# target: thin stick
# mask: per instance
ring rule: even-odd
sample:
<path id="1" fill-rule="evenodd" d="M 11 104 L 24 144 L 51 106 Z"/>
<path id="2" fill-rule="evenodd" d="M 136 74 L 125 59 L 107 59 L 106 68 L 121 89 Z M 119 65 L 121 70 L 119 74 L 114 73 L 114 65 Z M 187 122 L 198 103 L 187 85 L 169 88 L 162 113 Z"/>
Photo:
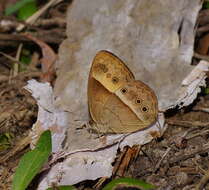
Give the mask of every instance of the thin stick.
<path id="1" fill-rule="evenodd" d="M 193 108 L 194 111 L 201 111 L 207 113 L 209 113 L 209 108 L 197 107 L 198 108 Z"/>
<path id="2" fill-rule="evenodd" d="M 166 152 L 164 153 L 162 157 L 158 162 L 156 165 L 155 170 L 154 168 L 154 172 L 156 172 L 160 166 L 162 162 L 171 149 L 172 148 L 167 148 Z"/>
<path id="3" fill-rule="evenodd" d="M 185 127 L 189 127 L 189 128 L 193 127 L 197 128 L 200 127 L 207 127 L 209 126 L 209 122 L 192 121 L 186 121 L 178 120 L 174 120 L 168 119 L 170 120 L 166 120 L 166 123 L 170 125 L 175 125 Z"/>
<path id="4" fill-rule="evenodd" d="M 209 169 L 204 176 L 202 178 L 198 184 L 197 184 L 195 189 L 197 190 L 201 190 L 205 188 L 204 187 L 209 180 Z"/>
<path id="5" fill-rule="evenodd" d="M 200 54 L 195 52 L 193 55 L 195 58 L 201 59 L 209 62 L 209 56 L 203 55 Z"/>
<path id="6" fill-rule="evenodd" d="M 15 61 L 13 71 L 13 75 L 14 77 L 18 75 L 19 69 L 19 64 L 16 62 Z M 16 56 L 16 60 L 20 60 L 21 51 L 22 51 L 23 44 L 21 43 L 18 47 L 17 53 Z"/>
<path id="7" fill-rule="evenodd" d="M 194 151 L 189 154 L 185 155 L 176 156 L 176 157 L 170 159 L 169 163 L 172 164 L 173 164 L 180 161 L 186 160 L 193 157 L 197 154 L 205 153 L 209 151 L 209 144 L 205 144 L 202 148 Z"/>

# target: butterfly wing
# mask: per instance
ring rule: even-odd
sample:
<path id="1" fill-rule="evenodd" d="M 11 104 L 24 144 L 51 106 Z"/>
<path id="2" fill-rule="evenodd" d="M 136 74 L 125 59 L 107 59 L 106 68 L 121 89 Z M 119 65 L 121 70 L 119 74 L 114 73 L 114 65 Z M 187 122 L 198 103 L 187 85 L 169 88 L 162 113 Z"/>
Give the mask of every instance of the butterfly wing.
<path id="1" fill-rule="evenodd" d="M 89 79 L 89 89 L 88 93 L 89 97 L 89 108 L 90 114 L 94 123 L 94 129 L 99 133 L 109 134 L 128 133 L 136 131 L 144 128 L 147 127 L 126 104 L 123 103 L 115 94 L 111 93 L 102 85 L 97 81 L 93 78 L 92 77 L 90 81 Z"/>
<path id="2" fill-rule="evenodd" d="M 133 82 L 129 82 L 122 87 L 118 89 L 115 93 L 120 99 L 120 100 L 128 106 L 137 116 L 140 120 L 144 122 L 144 125 L 150 125 L 156 121 L 158 112 L 158 103 L 157 98 L 154 92 L 149 86 L 144 83 L 140 81 L 131 81 Z"/>

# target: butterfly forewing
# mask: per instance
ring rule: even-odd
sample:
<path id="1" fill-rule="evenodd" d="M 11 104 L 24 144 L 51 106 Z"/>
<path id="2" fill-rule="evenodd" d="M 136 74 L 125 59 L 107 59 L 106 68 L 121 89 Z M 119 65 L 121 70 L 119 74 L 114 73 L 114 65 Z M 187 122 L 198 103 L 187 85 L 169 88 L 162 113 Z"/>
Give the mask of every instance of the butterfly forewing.
<path id="1" fill-rule="evenodd" d="M 95 57 L 93 61 L 92 69 L 91 73 L 93 78 L 94 78 L 102 84 L 109 91 L 114 93 L 115 91 L 126 83 L 130 81 L 134 80 L 134 76 L 122 60 L 115 56 L 111 53 L 107 51 L 100 51 Z"/>

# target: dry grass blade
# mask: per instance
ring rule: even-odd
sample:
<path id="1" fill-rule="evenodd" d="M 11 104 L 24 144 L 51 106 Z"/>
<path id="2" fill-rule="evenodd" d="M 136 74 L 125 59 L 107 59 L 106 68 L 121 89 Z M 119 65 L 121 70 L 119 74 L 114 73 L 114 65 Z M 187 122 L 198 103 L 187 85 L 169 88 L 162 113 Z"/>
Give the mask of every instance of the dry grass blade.
<path id="1" fill-rule="evenodd" d="M 2 52 L 0 52 L 0 54 L 4 56 L 10 60 L 15 63 L 21 64 L 21 62 L 15 58 L 9 55 Z"/>

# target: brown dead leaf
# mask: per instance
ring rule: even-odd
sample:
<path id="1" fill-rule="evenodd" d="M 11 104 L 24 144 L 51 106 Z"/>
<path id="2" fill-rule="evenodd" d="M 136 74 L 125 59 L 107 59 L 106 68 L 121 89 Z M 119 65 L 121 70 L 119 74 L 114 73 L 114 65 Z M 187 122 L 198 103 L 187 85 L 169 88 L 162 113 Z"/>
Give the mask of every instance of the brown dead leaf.
<path id="1" fill-rule="evenodd" d="M 41 50 L 42 50 L 42 54 L 43 56 L 41 60 L 42 69 L 42 73 L 41 80 L 43 82 L 48 82 L 53 83 L 54 79 L 55 79 L 55 75 L 54 64 L 57 58 L 57 56 L 51 47 L 49 46 L 44 42 L 29 34 L 24 34 L 24 36 L 33 41 L 40 46 Z"/>
<path id="2" fill-rule="evenodd" d="M 207 55 L 209 46 L 209 34 L 207 34 L 201 38 L 198 43 L 197 47 L 196 52 L 202 55 Z"/>

